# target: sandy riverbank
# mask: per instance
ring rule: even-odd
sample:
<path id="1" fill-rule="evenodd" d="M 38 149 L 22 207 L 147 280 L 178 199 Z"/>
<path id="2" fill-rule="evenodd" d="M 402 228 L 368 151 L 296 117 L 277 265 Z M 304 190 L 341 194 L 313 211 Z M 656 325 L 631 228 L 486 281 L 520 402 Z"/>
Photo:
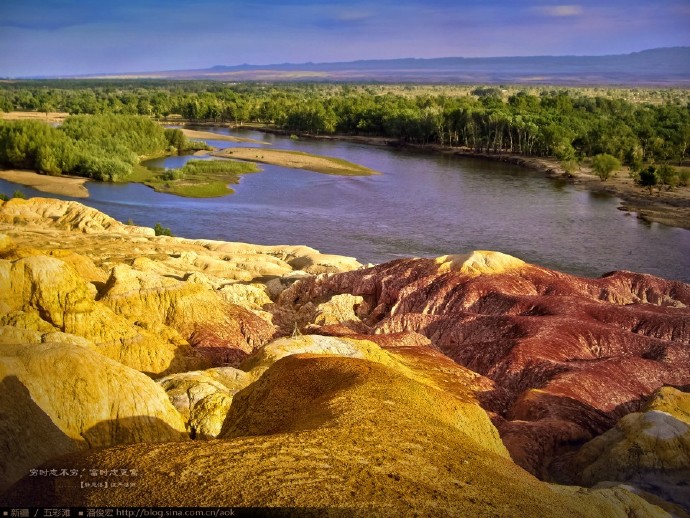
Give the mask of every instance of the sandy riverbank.
<path id="1" fill-rule="evenodd" d="M 637 186 L 629 176 L 627 170 L 618 172 L 616 176 L 604 182 L 594 175 L 591 170 L 583 167 L 582 171 L 576 171 L 573 175 L 573 183 L 581 185 L 595 192 L 604 192 L 622 199 L 619 210 L 636 213 L 638 218 L 650 222 L 656 222 L 690 230 L 690 187 L 678 187 L 671 191 L 664 188 L 659 192 L 655 187 L 651 195 L 648 188 Z"/>
<path id="2" fill-rule="evenodd" d="M 572 173 L 565 172 L 556 159 L 494 153 L 477 153 L 468 149 L 451 148 L 435 145 L 417 145 L 401 144 L 390 138 L 353 135 L 300 135 L 300 138 L 323 140 L 340 140 L 378 146 L 398 146 L 405 149 L 428 153 L 440 153 L 513 163 L 539 171 L 550 177 L 557 178 L 593 191 L 606 193 L 621 198 L 621 210 L 636 213 L 638 218 L 690 230 L 690 187 L 680 187 L 670 191 L 654 189 L 652 194 L 645 188 L 637 186 L 624 170 L 603 183 L 586 166 Z M 0 178 L 32 187 L 42 191 L 77 197 L 88 197 L 88 191 L 83 184 L 86 180 L 81 178 L 53 177 L 18 171 L 2 171 Z M 277 150 L 271 150 L 271 157 L 264 149 L 251 149 L 246 151 L 234 152 L 233 158 L 237 158 L 283 166 L 341 174 L 372 174 L 368 173 L 348 173 L 338 172 L 339 165 L 329 171 L 315 169 L 319 167 L 333 168 L 333 164 L 321 164 L 314 161 L 314 157 L 307 159 L 288 156 Z M 10 112 L 0 114 L 0 118 L 7 120 L 39 120 L 51 123 L 61 123 L 69 114 L 57 112 Z M 267 145 L 265 141 L 182 128 L 183 133 L 190 138 L 210 139 Z M 251 123 L 241 126 L 227 125 L 234 129 L 248 129 L 267 133 L 290 134 L 284 130 Z M 160 121 L 165 124 L 184 124 L 193 122 L 182 120 Z M 263 155 L 262 159 L 256 157 L 257 151 Z"/>
<path id="3" fill-rule="evenodd" d="M 300 134 L 296 137 L 313 140 L 343 141 L 359 143 L 369 145 L 383 146 L 394 145 L 398 142 L 395 138 L 354 135 L 341 135 L 337 134 L 329 135 L 308 135 Z M 249 123 L 242 125 L 228 125 L 229 128 L 235 130 L 250 130 L 273 134 L 289 136 L 294 135 L 289 131 L 260 124 Z"/>
<path id="4" fill-rule="evenodd" d="M 38 174 L 34 172 L 21 170 L 2 170 L 0 173 L 0 179 L 34 188 L 39 191 L 49 193 L 79 198 L 87 198 L 89 194 L 88 190 L 84 184 L 88 181 L 86 178 L 67 176 L 51 176 Z"/>

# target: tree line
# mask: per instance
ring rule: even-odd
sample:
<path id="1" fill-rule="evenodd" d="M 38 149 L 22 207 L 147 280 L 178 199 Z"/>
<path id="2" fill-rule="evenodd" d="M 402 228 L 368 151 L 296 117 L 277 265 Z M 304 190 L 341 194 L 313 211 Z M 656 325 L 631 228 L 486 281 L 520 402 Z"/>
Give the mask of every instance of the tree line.
<path id="1" fill-rule="evenodd" d="M 553 156 L 567 164 L 598 155 L 610 155 L 636 172 L 654 166 L 680 163 L 688 157 L 690 142 L 690 105 L 686 91 L 666 90 L 658 92 L 653 102 L 640 101 L 640 90 L 586 92 L 577 89 L 476 87 L 433 87 L 314 84 L 232 84 L 190 81 L 52 82 L 5 83 L 0 86 L 0 110 L 64 111 L 74 114 L 124 114 L 162 118 L 177 114 L 188 120 L 238 124 L 255 123 L 270 125 L 288 132 L 314 134 L 343 134 L 387 137 L 407 143 L 464 147 L 483 153 L 508 153 L 529 156 Z"/>

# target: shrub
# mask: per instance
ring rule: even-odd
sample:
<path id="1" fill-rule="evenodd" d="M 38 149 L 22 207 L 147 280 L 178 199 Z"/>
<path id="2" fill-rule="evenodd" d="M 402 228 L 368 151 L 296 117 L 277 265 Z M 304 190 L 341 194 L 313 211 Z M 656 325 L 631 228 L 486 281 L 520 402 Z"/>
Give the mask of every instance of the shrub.
<path id="1" fill-rule="evenodd" d="M 162 179 L 165 181 L 171 181 L 178 180 L 182 178 L 183 178 L 183 171 L 180 169 L 170 169 L 165 171 L 162 175 Z"/>
<path id="2" fill-rule="evenodd" d="M 164 227 L 159 223 L 155 223 L 157 224 L 154 227 L 155 235 L 158 236 L 162 235 L 167 236 L 172 236 L 172 234 L 170 228 Z"/>
<path id="3" fill-rule="evenodd" d="M 561 163 L 561 168 L 567 173 L 571 174 L 576 171 L 579 167 L 578 161 L 574 159 L 571 159 L 567 160 L 563 160 Z"/>
<path id="4" fill-rule="evenodd" d="M 669 190 L 674 188 L 679 184 L 679 179 L 676 170 L 672 166 L 665 164 L 658 167 L 657 172 L 661 184 L 666 185 Z"/>
<path id="5" fill-rule="evenodd" d="M 638 179 L 638 183 L 642 186 L 648 187 L 651 195 L 653 186 L 657 185 L 659 179 L 656 172 L 656 168 L 653 166 L 649 166 L 649 167 L 639 172 Z"/>
<path id="6" fill-rule="evenodd" d="M 681 186 L 688 186 L 690 182 L 690 171 L 686 170 L 683 170 L 678 173 L 678 184 Z"/>
<path id="7" fill-rule="evenodd" d="M 181 130 L 177 129 L 165 129 L 164 134 L 169 146 L 179 151 L 183 151 L 187 146 L 188 142 L 187 138 Z"/>
<path id="8" fill-rule="evenodd" d="M 606 181 L 610 177 L 611 173 L 621 168 L 621 162 L 615 157 L 605 153 L 595 156 L 592 161 L 592 168 L 602 181 Z"/>

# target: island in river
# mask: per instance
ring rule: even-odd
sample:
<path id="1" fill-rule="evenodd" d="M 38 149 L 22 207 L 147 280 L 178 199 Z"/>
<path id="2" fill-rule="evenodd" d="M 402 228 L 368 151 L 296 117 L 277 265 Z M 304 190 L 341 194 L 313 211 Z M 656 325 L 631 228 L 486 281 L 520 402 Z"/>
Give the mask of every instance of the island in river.
<path id="1" fill-rule="evenodd" d="M 215 157 L 232 158 L 275 165 L 290 168 L 301 169 L 326 174 L 350 176 L 367 176 L 379 173 L 371 169 L 342 159 L 316 155 L 300 151 L 280 150 L 265 150 L 257 148 L 241 148 L 228 148 L 210 153 Z"/>
<path id="2" fill-rule="evenodd" d="M 228 185 L 238 183 L 241 175 L 262 170 L 255 163 L 260 162 L 334 175 L 359 176 L 377 174 L 372 170 L 343 159 L 285 150 L 265 150 L 258 148 L 235 148 L 214 153 L 218 160 L 197 160 L 188 162 L 180 169 L 149 168 L 140 163 L 127 165 L 131 170 L 127 175 L 118 173 L 112 180 L 117 183 L 128 182 L 142 183 L 160 192 L 181 196 L 201 198 L 227 196 L 235 191 Z M 62 161 L 58 157 L 53 160 L 57 168 L 48 175 L 42 175 L 32 171 L 13 170 L 0 172 L 1 179 L 33 187 L 41 191 L 81 198 L 88 197 L 88 191 L 84 185 L 86 178 L 74 178 L 60 171 Z M 215 149 L 198 140 L 197 145 L 189 146 L 185 144 L 187 138 L 225 141 L 246 144 L 268 145 L 266 141 L 204 131 L 171 128 L 165 130 L 179 134 L 169 141 L 169 146 L 164 152 L 160 149 L 153 151 L 153 156 L 167 156 L 178 153 L 185 154 L 197 150 L 193 154 L 200 157 Z M 17 113 L 4 118 L 10 120 L 26 120 L 25 114 Z M 91 171 L 89 163 L 72 169 L 82 172 Z M 41 128 L 34 127 L 29 129 L 29 141 L 33 132 L 40 133 Z M 28 160 L 17 160 L 23 167 Z M 34 117 L 33 121 L 44 122 L 41 118 Z M 147 157 L 140 154 L 139 161 Z M 42 167 L 37 161 L 35 167 Z M 51 121 L 59 120 L 53 117 Z M 23 151 L 30 154 L 30 150 Z"/>

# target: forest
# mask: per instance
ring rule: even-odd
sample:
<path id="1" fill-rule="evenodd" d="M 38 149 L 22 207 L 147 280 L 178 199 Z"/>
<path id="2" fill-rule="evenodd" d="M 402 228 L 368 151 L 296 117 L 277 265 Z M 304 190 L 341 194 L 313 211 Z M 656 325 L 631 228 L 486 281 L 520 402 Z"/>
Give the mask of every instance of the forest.
<path id="1" fill-rule="evenodd" d="M 101 114 L 97 115 L 76 115 L 68 117 L 61 126 L 55 127 L 40 121 L 0 121 L 0 164 L 9 167 L 35 170 L 51 175 L 69 174 L 86 177 L 101 181 L 126 181 L 141 158 L 170 153 L 177 153 L 199 148 L 199 144 L 188 140 L 179 129 L 166 129 L 146 116 Z"/>
<path id="2" fill-rule="evenodd" d="M 135 154 L 149 154 L 186 145 L 173 143 L 150 119 L 164 119 L 177 116 L 190 121 L 265 125 L 291 133 L 318 135 L 330 134 L 382 136 L 407 144 L 457 146 L 483 153 L 500 153 L 554 157 L 567 166 L 604 154 L 629 167 L 633 174 L 651 171 L 654 177 L 645 179 L 672 186 L 687 182 L 687 174 L 676 173 L 670 165 L 681 165 L 688 157 L 690 142 L 690 94 L 683 89 L 645 89 L 521 87 L 441 86 L 426 87 L 413 85 L 223 83 L 207 81 L 98 81 L 40 81 L 6 82 L 0 84 L 0 111 L 66 112 L 81 117 L 70 117 L 61 128 L 11 129 L 7 122 L 0 127 L 0 139 L 7 146 L 7 134 L 33 132 L 50 145 L 36 145 L 32 152 L 24 155 L 24 165 L 53 174 L 66 172 L 110 180 L 125 177 Z M 109 125 L 109 120 L 124 120 L 134 131 L 131 140 Z M 1 163 L 18 165 L 13 146 L 0 152 Z M 107 119 L 104 115 L 142 116 L 146 118 Z M 101 115 L 88 123 L 83 114 Z M 661 177 L 654 172 L 658 170 L 667 172 Z M 52 156 L 46 149 L 56 149 Z"/>

